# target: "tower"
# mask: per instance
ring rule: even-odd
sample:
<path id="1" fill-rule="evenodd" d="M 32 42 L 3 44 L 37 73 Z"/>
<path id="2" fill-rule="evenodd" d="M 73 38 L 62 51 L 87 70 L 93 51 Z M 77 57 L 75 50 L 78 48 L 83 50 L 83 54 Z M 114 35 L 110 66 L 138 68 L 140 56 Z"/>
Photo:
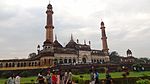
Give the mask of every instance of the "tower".
<path id="1" fill-rule="evenodd" d="M 44 49 L 51 48 L 53 45 L 53 30 L 54 28 L 53 23 L 53 19 L 52 15 L 53 15 L 52 5 L 49 3 L 47 7 L 47 12 L 46 10 L 47 17 L 47 21 L 45 22 L 47 22 L 45 27 L 46 31 L 46 41 L 45 39 L 43 47 Z"/>
<path id="2" fill-rule="evenodd" d="M 104 51 L 105 55 L 108 55 L 108 49 L 109 51 L 107 43 L 107 37 L 106 36 L 104 23 L 102 20 L 101 25 L 101 29 L 100 27 L 102 34 L 102 39 L 101 37 L 102 41 L 102 50 Z"/>

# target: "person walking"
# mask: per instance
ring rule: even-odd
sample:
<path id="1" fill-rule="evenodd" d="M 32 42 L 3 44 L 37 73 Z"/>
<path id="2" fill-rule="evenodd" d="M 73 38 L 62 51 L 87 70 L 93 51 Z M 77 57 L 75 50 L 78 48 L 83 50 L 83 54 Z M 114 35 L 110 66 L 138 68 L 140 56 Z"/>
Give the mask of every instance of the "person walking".
<path id="1" fill-rule="evenodd" d="M 67 84 L 72 84 L 72 74 L 71 70 L 69 70 L 67 82 Z"/>
<path id="2" fill-rule="evenodd" d="M 15 84 L 15 80 L 13 76 L 10 76 L 7 81 L 7 84 Z"/>
<path id="3" fill-rule="evenodd" d="M 67 84 L 68 74 L 68 73 L 65 69 L 64 78 L 63 76 L 64 82 L 64 84 Z"/>
<path id="4" fill-rule="evenodd" d="M 50 73 L 46 73 L 48 74 L 45 76 L 47 84 L 52 84 L 51 81 L 51 77 Z"/>
<path id="5" fill-rule="evenodd" d="M 95 69 L 95 84 L 100 84 L 99 79 L 99 74 Z"/>
<path id="6" fill-rule="evenodd" d="M 51 79 L 52 79 L 52 84 L 57 84 L 57 76 L 55 71 L 53 71 Z"/>
<path id="7" fill-rule="evenodd" d="M 91 68 L 90 73 L 90 84 L 95 84 L 94 72 L 93 72 Z"/>
<path id="8" fill-rule="evenodd" d="M 112 84 L 112 81 L 111 76 L 108 71 L 107 73 L 106 71 L 106 84 Z"/>
<path id="9" fill-rule="evenodd" d="M 20 84 L 20 76 L 16 76 L 15 80 L 15 84 Z"/>
<path id="10" fill-rule="evenodd" d="M 43 76 L 39 74 L 37 79 L 38 83 L 39 84 L 45 84 L 44 81 L 45 80 Z"/>
<path id="11" fill-rule="evenodd" d="M 60 79 L 60 84 L 63 84 L 63 78 L 64 74 L 60 68 L 59 74 L 60 76 L 59 75 Z"/>

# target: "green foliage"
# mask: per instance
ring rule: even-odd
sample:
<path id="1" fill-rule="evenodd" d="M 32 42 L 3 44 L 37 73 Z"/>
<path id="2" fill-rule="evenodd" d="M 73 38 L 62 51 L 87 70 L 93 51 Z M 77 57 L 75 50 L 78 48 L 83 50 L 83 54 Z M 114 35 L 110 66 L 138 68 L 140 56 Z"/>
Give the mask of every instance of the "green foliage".
<path id="1" fill-rule="evenodd" d="M 10 72 L 2 72 L 0 77 L 6 78 L 10 76 Z"/>
<path id="2" fill-rule="evenodd" d="M 110 56 L 110 61 L 113 63 L 117 63 L 115 64 L 119 63 L 120 59 L 120 58 L 119 54 L 115 51 L 114 51 L 112 52 L 111 52 L 109 56 Z"/>
<path id="3" fill-rule="evenodd" d="M 6 84 L 4 83 L 8 80 L 6 78 L 2 78 L 1 80 L 0 78 L 0 83 L 2 84 Z"/>
<path id="4" fill-rule="evenodd" d="M 32 74 L 32 73 L 28 71 L 24 71 L 22 72 L 18 75 L 25 77 L 31 76 Z"/>
<path id="5" fill-rule="evenodd" d="M 142 74 L 148 74 L 145 76 L 150 76 L 150 71 L 146 71 L 142 72 L 138 73 L 140 72 L 130 72 L 130 76 L 129 74 L 128 77 L 143 77 L 144 75 Z M 90 80 L 90 74 L 80 74 L 80 75 L 73 75 L 73 77 L 76 77 L 74 78 L 79 79 L 80 77 L 82 75 L 84 80 Z M 124 73 L 121 72 L 114 72 L 110 73 L 111 77 L 114 78 L 122 78 L 122 74 Z M 106 78 L 105 75 L 107 74 L 103 73 L 99 73 L 100 77 L 99 75 L 99 79 L 105 79 Z"/>
<path id="6" fill-rule="evenodd" d="M 150 80 L 146 79 L 141 79 L 135 82 L 138 84 L 150 84 Z"/>
<path id="7" fill-rule="evenodd" d="M 78 79 L 80 79 L 76 76 L 74 76 L 73 75 L 72 80 L 74 80 L 74 82 L 79 83 Z"/>
<path id="8" fill-rule="evenodd" d="M 37 77 L 21 77 L 21 83 L 24 84 L 26 83 L 31 84 L 31 82 L 34 82 L 36 81 Z M 33 81 L 31 81 L 31 80 L 32 80 Z"/>

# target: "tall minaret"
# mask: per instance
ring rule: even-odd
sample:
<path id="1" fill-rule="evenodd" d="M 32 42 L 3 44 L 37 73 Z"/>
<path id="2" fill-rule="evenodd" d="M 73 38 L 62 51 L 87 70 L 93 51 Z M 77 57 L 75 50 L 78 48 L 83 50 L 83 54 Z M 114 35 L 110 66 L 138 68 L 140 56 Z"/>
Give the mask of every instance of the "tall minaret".
<path id="1" fill-rule="evenodd" d="M 100 27 L 102 34 L 102 39 L 101 37 L 102 41 L 102 45 L 103 49 L 102 50 L 104 51 L 105 55 L 108 55 L 108 49 L 109 51 L 107 43 L 107 37 L 106 36 L 104 23 L 102 20 L 101 25 L 101 29 Z"/>
<path id="2" fill-rule="evenodd" d="M 53 15 L 52 5 L 49 3 L 47 7 L 47 12 L 46 10 L 47 18 L 47 23 L 45 27 L 46 31 L 46 42 L 45 40 L 43 47 L 44 45 L 44 49 L 46 46 L 52 46 L 53 42 L 53 30 L 54 28 L 53 23 L 53 19 L 52 15 Z"/>

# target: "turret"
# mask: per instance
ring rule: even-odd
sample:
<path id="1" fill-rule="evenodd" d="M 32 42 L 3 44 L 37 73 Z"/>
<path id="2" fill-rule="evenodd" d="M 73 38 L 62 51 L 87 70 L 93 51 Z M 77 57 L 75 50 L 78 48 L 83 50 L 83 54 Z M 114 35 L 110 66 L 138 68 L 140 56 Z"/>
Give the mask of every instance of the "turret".
<path id="1" fill-rule="evenodd" d="M 101 29 L 100 27 L 102 35 L 102 36 L 101 40 L 102 38 L 102 49 L 106 56 L 107 54 L 108 56 L 108 49 L 109 51 L 107 43 L 107 37 L 106 36 L 104 23 L 102 20 L 101 25 Z"/>

